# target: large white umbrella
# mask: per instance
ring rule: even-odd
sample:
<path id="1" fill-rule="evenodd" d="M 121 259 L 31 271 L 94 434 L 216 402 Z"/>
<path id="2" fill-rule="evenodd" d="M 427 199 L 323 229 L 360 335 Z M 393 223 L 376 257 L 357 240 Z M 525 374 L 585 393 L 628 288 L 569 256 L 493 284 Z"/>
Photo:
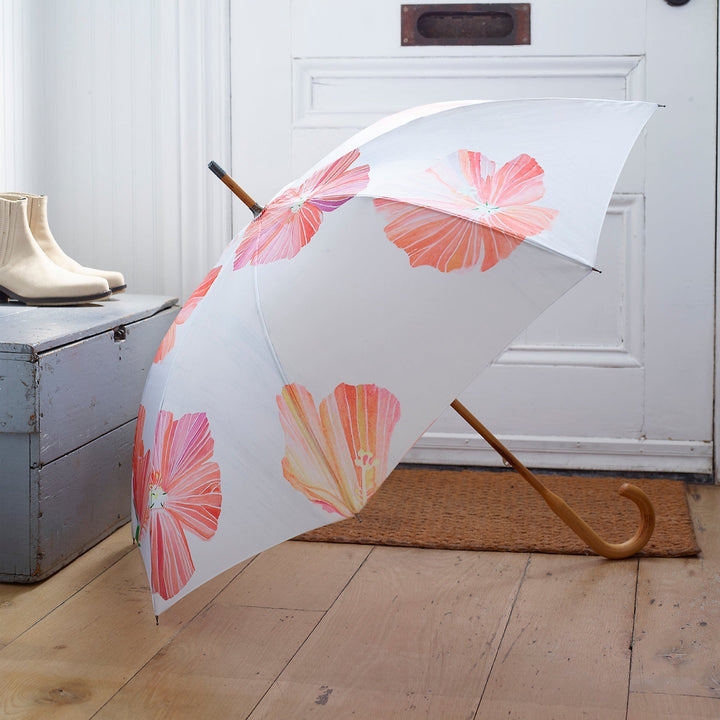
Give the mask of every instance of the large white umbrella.
<path id="1" fill-rule="evenodd" d="M 481 371 L 541 312 L 592 270 L 607 204 L 630 149 L 657 106 L 649 103 L 559 99 L 442 103 L 411 109 L 383 120 L 356 135 L 278 193 L 236 237 L 185 306 L 161 346 L 146 384 L 139 416 L 133 466 L 133 523 L 150 579 L 156 614 L 232 565 L 288 538 L 357 513 L 424 431 Z"/>

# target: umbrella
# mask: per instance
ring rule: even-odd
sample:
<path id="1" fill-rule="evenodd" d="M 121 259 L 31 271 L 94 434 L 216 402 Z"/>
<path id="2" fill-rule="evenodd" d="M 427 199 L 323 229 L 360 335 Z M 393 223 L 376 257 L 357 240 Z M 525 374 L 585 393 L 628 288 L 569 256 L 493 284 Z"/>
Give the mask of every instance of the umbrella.
<path id="1" fill-rule="evenodd" d="M 214 163 L 210 167 L 245 201 L 255 217 L 232 242 L 185 305 L 161 345 L 147 379 L 138 418 L 133 459 L 133 531 L 148 571 L 156 615 L 225 569 L 288 538 L 357 513 L 430 424 L 533 319 L 592 270 L 604 214 L 625 158 L 657 105 L 638 102 L 538 99 L 442 103 L 410 109 L 382 120 L 342 144 L 302 176 L 285 186 L 263 209 Z M 609 557 L 635 552 L 652 532 L 652 507 L 639 490 L 623 490 L 641 509 L 644 521 L 638 536 L 622 547 L 605 544 L 498 442 L 498 449 L 586 539 Z M 453 405 L 482 434 L 485 428 L 455 400 Z"/>

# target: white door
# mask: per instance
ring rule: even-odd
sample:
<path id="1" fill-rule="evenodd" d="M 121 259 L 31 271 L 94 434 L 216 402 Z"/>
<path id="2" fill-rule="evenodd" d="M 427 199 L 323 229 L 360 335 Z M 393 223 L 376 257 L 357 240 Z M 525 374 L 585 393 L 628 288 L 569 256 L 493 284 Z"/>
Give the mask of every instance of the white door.
<path id="1" fill-rule="evenodd" d="M 716 0 L 692 0 L 678 8 L 662 0 L 537 0 L 530 3 L 530 43 L 517 45 L 407 46 L 401 39 L 401 3 L 395 0 L 290 0 L 260 4 L 242 0 L 231 4 L 232 113 L 233 175 L 261 203 L 341 141 L 383 115 L 417 104 L 451 99 L 557 96 L 649 100 L 664 104 L 637 145 L 616 188 L 604 226 L 598 263 L 603 273 L 590 276 L 542 316 L 461 396 L 463 402 L 529 464 L 540 467 L 712 472 L 715 214 Z M 407 460 L 443 463 L 498 464 L 484 442 L 449 409 L 413 448 Z M 246 209 L 234 207 L 234 224 L 237 231 L 250 219 Z"/>

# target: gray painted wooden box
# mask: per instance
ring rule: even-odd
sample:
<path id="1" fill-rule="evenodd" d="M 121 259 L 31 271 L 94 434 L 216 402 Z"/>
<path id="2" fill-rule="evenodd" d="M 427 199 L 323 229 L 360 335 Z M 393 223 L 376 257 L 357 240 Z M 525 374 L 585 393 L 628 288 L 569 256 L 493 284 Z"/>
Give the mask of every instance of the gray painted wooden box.
<path id="1" fill-rule="evenodd" d="M 86 306 L 37 308 L 11 303 L 0 305 L 0 582 L 34 582 L 52 574 L 129 520 L 132 454 L 135 422 L 145 380 L 160 341 L 179 310 L 175 298 L 131 294 L 115 296 L 106 302 Z"/>

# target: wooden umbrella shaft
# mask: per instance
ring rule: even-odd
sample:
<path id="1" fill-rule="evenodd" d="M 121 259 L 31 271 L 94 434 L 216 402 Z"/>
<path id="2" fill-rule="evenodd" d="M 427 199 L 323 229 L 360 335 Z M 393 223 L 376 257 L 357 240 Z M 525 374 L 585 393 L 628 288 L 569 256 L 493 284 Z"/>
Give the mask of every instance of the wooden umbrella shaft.
<path id="1" fill-rule="evenodd" d="M 531 485 L 544 498 L 554 494 L 546 488 L 526 466 L 515 456 L 511 452 L 505 445 L 468 410 L 460 401 L 456 399 L 451 404 L 451 406 L 497 453 Z"/>
<path id="2" fill-rule="evenodd" d="M 551 510 L 598 554 L 611 559 L 618 559 L 631 556 L 643 548 L 650 538 L 654 529 L 655 517 L 654 509 L 649 499 L 641 489 L 625 482 L 621 487 L 618 493 L 634 502 L 640 511 L 641 521 L 635 536 L 626 542 L 618 544 L 610 543 L 601 538 L 564 500 L 551 491 L 522 463 L 461 403 L 456 398 L 450 406 L 514 469 L 540 494 Z"/>
<path id="3" fill-rule="evenodd" d="M 261 214 L 263 208 L 236 183 L 215 161 L 211 161 L 208 166 L 211 171 L 249 208 L 255 217 Z"/>

